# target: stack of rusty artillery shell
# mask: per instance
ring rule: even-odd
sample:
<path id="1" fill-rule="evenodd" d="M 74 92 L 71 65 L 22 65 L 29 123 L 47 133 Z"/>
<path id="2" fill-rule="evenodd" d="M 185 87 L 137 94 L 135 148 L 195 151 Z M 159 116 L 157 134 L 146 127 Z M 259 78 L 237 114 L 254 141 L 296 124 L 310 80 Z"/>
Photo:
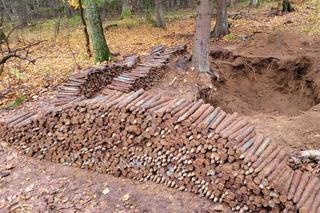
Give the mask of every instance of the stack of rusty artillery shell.
<path id="1" fill-rule="evenodd" d="M 118 63 L 107 64 L 103 64 L 99 66 L 86 69 L 78 73 L 71 75 L 67 81 L 63 83 L 60 87 L 57 95 L 53 103 L 56 106 L 61 106 L 68 103 L 80 101 L 93 95 L 98 91 L 99 91 L 107 85 L 110 84 L 113 78 L 120 75 L 124 71 L 134 68 L 137 63 L 138 63 L 139 59 L 137 56 L 133 55 L 126 58 L 122 61 Z"/>
<path id="2" fill-rule="evenodd" d="M 270 138 L 256 133 L 252 124 L 245 118 L 237 113 L 229 114 L 218 107 L 214 107 L 200 100 L 193 102 L 184 98 L 174 99 L 151 94 L 141 89 L 135 92 L 124 94 L 118 91 L 110 91 L 106 95 L 64 106 L 32 120 L 29 124 L 15 128 L 14 118 L 7 120 L 9 126 L 4 139 L 22 152 L 33 157 L 67 165 L 134 179 L 140 181 L 151 181 L 188 192 L 192 192 L 213 201 L 226 204 L 235 212 L 295 212 L 298 211 L 315 213 L 320 212 L 319 198 L 320 190 L 319 178 L 308 173 L 291 169 L 288 165 L 288 150 L 275 144 Z"/>
<path id="3" fill-rule="evenodd" d="M 162 78 L 165 73 L 167 66 L 166 66 L 175 55 L 183 54 L 186 50 L 186 46 L 182 45 L 166 49 L 161 44 L 160 46 L 154 47 L 151 52 L 149 56 L 142 57 L 141 62 L 136 68 L 129 71 L 123 73 L 119 76 L 113 79 L 112 83 L 106 86 L 106 90 L 102 91 L 102 94 L 106 94 L 109 89 L 114 90 L 122 91 L 123 92 L 136 91 L 141 88 L 148 89 L 154 85 L 158 80 Z"/>

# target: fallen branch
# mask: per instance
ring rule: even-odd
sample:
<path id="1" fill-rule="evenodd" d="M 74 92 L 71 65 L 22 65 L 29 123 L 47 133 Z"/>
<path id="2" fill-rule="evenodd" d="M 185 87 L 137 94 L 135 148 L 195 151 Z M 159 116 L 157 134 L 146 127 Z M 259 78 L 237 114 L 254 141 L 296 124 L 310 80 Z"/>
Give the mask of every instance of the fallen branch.
<path id="1" fill-rule="evenodd" d="M 30 48 L 34 47 L 35 46 L 45 41 L 38 41 L 24 46 L 13 49 L 9 48 L 5 51 L 2 51 L 3 56 L 4 57 L 0 58 L 0 65 L 5 64 L 9 59 L 13 58 L 17 58 L 21 60 L 27 61 L 30 63 L 34 64 L 36 60 L 36 59 L 29 58 L 28 56 L 30 52 Z"/>

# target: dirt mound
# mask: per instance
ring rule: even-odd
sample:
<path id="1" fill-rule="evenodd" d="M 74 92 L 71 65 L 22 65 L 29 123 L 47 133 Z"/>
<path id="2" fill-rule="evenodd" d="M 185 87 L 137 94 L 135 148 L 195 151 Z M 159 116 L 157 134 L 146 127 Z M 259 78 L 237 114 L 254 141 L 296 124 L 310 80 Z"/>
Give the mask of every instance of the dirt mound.
<path id="1" fill-rule="evenodd" d="M 314 38 L 291 32 L 281 32 L 279 33 L 259 33 L 255 34 L 252 38 L 242 43 L 235 48 L 235 53 L 244 56 L 251 56 L 260 57 L 258 56 L 266 57 L 271 56 L 277 58 L 282 58 L 287 56 L 296 55 L 304 55 L 307 53 L 313 54 L 317 52 L 320 47 L 320 41 Z"/>
<path id="2" fill-rule="evenodd" d="M 214 48 L 211 52 L 212 64 L 221 77 L 217 83 L 216 81 L 217 90 L 208 94 L 201 94 L 210 102 L 221 106 L 230 111 L 239 111 L 245 114 L 270 113 L 289 115 L 294 115 L 307 110 L 320 102 L 319 81 L 320 77 L 318 68 L 315 64 L 317 55 L 315 55 L 316 49 L 319 43 L 306 38 L 298 40 L 298 34 L 290 33 L 281 33 L 277 34 L 257 34 L 255 38 L 240 45 L 224 48 Z M 303 52 L 300 51 L 304 48 Z"/>

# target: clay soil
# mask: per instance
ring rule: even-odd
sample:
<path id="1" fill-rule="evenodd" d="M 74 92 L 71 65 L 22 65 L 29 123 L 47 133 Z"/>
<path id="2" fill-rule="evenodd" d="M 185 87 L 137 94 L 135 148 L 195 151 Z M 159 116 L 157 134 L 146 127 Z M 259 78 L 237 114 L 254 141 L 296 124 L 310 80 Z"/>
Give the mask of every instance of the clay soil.
<path id="1" fill-rule="evenodd" d="M 237 111 L 246 116 L 255 124 L 258 131 L 270 135 L 275 140 L 280 143 L 289 145 L 294 150 L 309 148 L 320 148 L 320 71 L 319 60 L 320 40 L 292 33 L 259 33 L 242 42 L 219 42 L 212 45 L 211 58 L 211 66 L 217 75 L 212 78 L 214 89 L 201 93 L 197 84 L 197 75 L 188 63 L 185 69 L 177 68 L 176 63 L 172 63 L 165 77 L 150 91 L 156 93 L 160 91 L 171 97 L 186 97 L 190 99 L 204 98 L 205 100 L 230 112 Z M 131 180 L 104 175 L 28 158 L 17 153 L 5 144 L 1 143 L 0 150 L 0 212 L 160 212 L 212 212 L 229 211 L 225 207 L 217 205 L 190 193 L 184 193 L 151 183 L 139 183 Z M 26 107 L 33 107 L 32 103 L 28 103 Z"/>

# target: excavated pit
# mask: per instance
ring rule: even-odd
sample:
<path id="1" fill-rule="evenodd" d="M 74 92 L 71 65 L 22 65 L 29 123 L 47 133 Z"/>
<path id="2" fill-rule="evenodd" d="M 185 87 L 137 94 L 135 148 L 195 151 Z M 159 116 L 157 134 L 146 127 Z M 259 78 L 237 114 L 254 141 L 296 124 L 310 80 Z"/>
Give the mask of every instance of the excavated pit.
<path id="1" fill-rule="evenodd" d="M 216 91 L 205 92 L 200 96 L 205 98 L 208 102 L 221 106 L 228 111 L 238 111 L 247 115 L 268 114 L 292 116 L 308 110 L 320 102 L 319 77 L 319 68 L 317 65 L 318 51 L 320 42 L 316 39 L 294 33 L 285 32 L 281 33 L 257 33 L 247 40 L 236 45 L 223 45 L 223 47 L 215 46 L 210 53 L 212 67 L 219 75 L 218 81 L 215 81 Z"/>
<path id="2" fill-rule="evenodd" d="M 210 90 L 200 91 L 199 96 L 204 99 L 209 103 L 223 107 L 227 112 L 238 111 L 246 115 L 253 115 L 263 113 L 269 113 L 277 115 L 297 115 L 304 111 L 308 110 L 320 102 L 319 90 L 316 83 L 313 78 L 314 68 L 312 59 L 307 56 L 293 56 L 280 58 L 272 56 L 256 56 L 240 55 L 225 49 L 215 49 L 211 51 L 211 64 L 214 70 L 218 73 L 219 77 L 213 81 L 216 88 Z"/>

